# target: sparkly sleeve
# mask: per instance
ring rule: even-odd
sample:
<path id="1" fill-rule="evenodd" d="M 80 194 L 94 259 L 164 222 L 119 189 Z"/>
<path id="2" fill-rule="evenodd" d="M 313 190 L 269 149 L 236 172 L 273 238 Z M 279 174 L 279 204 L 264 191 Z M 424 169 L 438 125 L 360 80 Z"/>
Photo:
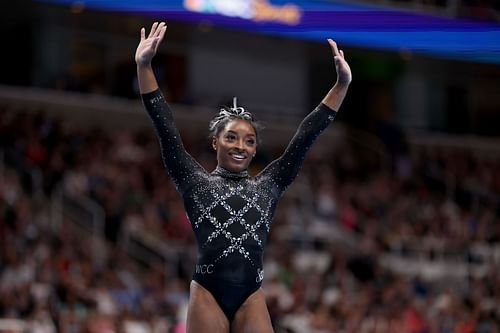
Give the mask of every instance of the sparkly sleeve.
<path id="1" fill-rule="evenodd" d="M 302 166 L 306 153 L 316 139 L 321 133 L 335 118 L 337 112 L 329 108 L 323 102 L 308 115 L 304 118 L 296 132 L 285 151 L 280 157 L 272 162 L 262 171 L 262 175 L 269 176 L 273 181 L 280 191 L 284 191 L 292 182 L 296 177 Z"/>
<path id="2" fill-rule="evenodd" d="M 142 95 L 142 99 L 144 106 L 154 125 L 159 139 L 162 157 L 165 166 L 170 176 L 174 182 L 178 191 L 182 194 L 195 182 L 195 174 L 205 171 L 186 151 L 181 140 L 179 133 L 175 125 L 172 113 L 160 90 L 157 90 L 152 92 Z"/>

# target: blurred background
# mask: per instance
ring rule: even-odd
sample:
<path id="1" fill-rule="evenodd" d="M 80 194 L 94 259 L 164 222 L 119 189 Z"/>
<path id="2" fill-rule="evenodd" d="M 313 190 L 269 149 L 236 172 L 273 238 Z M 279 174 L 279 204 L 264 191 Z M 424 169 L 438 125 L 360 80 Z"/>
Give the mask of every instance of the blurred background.
<path id="1" fill-rule="evenodd" d="M 265 256 L 264 288 L 276 333 L 378 332 L 419 333 L 499 333 L 500 325 L 500 3 L 495 0 L 436 0 L 284 1 L 273 0 L 21 1 L 1 3 L 0 140 L 0 332 L 125 332 L 129 333 L 184 332 L 188 289 L 196 258 L 194 238 L 179 196 L 163 168 L 157 138 L 139 99 L 134 59 L 140 28 L 164 19 L 169 27 L 153 63 L 158 81 L 172 107 L 187 150 L 210 171 L 216 163 L 208 137 L 208 123 L 222 105 L 230 105 L 233 96 L 267 126 L 250 174 L 255 174 L 282 153 L 302 118 L 319 103 L 336 79 L 332 56 L 325 39 L 333 37 L 344 51 L 353 73 L 352 85 L 334 124 L 323 134 L 308 155 L 303 169 L 278 206 Z"/>

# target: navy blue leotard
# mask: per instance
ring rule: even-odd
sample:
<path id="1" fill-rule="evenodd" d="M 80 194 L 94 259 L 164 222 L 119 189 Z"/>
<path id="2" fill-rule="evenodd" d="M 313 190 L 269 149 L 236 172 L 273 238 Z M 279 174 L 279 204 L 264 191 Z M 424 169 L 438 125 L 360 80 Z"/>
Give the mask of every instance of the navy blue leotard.
<path id="1" fill-rule="evenodd" d="M 336 113 L 322 103 L 303 120 L 283 155 L 271 163 L 255 177 L 250 177 L 246 171 L 235 173 L 219 167 L 210 173 L 197 163 L 185 150 L 173 119 L 172 113 L 161 92 L 158 90 L 142 95 L 143 102 L 158 134 L 164 164 L 178 191 L 181 195 L 198 244 L 198 261 L 195 268 L 193 279 L 210 292 L 218 303 L 230 322 L 243 302 L 260 287 L 263 277 L 263 254 L 275 209 L 278 201 L 284 191 L 297 175 L 302 165 L 306 152 L 317 137 L 335 118 Z"/>

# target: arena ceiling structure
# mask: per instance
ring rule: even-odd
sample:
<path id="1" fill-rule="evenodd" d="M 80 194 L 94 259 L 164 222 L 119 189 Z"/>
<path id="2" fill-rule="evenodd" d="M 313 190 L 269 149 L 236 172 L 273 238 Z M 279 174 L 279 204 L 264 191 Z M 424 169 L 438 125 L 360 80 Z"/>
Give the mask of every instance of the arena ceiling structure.
<path id="1" fill-rule="evenodd" d="M 153 17 L 159 19 L 196 23 L 204 23 L 234 29 L 264 34 L 283 36 L 290 38 L 323 41 L 327 38 L 334 38 L 342 44 L 358 47 L 428 55 L 446 59 L 462 60 L 487 63 L 500 63 L 500 24 L 496 22 L 488 22 L 469 19 L 446 17 L 406 11 L 397 8 L 337 1 L 277 0 L 124 0 L 87 0 L 83 1 L 65 0 L 41 0 L 45 2 L 75 6 L 81 8 L 128 13 Z"/>

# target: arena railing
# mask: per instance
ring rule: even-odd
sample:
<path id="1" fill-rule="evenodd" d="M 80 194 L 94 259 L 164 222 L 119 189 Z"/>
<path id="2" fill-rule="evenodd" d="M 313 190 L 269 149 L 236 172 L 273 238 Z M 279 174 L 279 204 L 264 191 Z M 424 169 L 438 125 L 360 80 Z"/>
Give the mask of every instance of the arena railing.
<path id="1" fill-rule="evenodd" d="M 124 130 L 138 130 L 149 129 L 153 132 L 151 122 L 143 108 L 139 96 L 133 99 L 85 93 L 62 91 L 41 88 L 6 86 L 0 85 L 0 104 L 15 109 L 21 109 L 28 112 L 42 112 L 47 115 L 64 119 L 68 122 L 76 124 L 80 127 L 96 127 L 111 130 L 117 129 Z M 254 110 L 259 120 L 265 123 L 265 129 L 263 133 L 265 145 L 272 148 L 286 144 L 293 134 L 303 115 L 294 113 L 276 112 L 280 109 L 271 108 L 267 110 Z M 181 132 L 193 133 L 197 136 L 201 133 L 208 133 L 208 124 L 218 109 L 214 107 L 208 107 L 180 104 L 171 104 L 176 122 Z M 322 140 L 326 140 L 343 135 L 342 125 L 337 124 L 335 131 L 326 131 L 322 136 Z M 270 139 L 266 140 L 267 132 L 271 132 Z"/>
<path id="2" fill-rule="evenodd" d="M 45 196 L 43 190 L 43 178 L 41 170 L 28 161 L 25 157 L 20 155 L 18 152 L 11 148 L 0 149 L 0 176 L 4 177 L 4 167 L 9 166 L 13 168 L 22 179 L 22 184 L 25 190 L 31 195 L 34 200 L 39 201 L 43 200 Z"/>
<path id="3" fill-rule="evenodd" d="M 470 151 L 472 154 L 480 157 L 486 159 L 496 158 L 500 152 L 500 138 L 492 137 L 484 137 L 473 135 L 462 135 L 446 133 L 430 133 L 423 131 L 410 131 L 406 133 L 410 145 L 416 148 L 424 147 L 428 148 L 461 149 Z"/>
<path id="4" fill-rule="evenodd" d="M 91 237 L 92 241 L 92 247 L 91 251 L 96 262 L 104 262 L 107 258 L 107 247 L 113 245 L 107 241 L 105 233 L 105 223 L 106 216 L 104 208 L 97 202 L 85 195 L 80 194 L 76 195 L 65 189 L 63 182 L 54 192 L 52 196 L 51 217 L 52 222 L 55 228 L 60 228 L 63 223 L 70 223 L 75 226 L 82 232 Z M 160 263 L 169 266 L 177 266 L 180 257 L 185 258 L 188 251 L 183 246 L 172 241 L 164 242 L 157 237 L 153 237 L 144 230 L 136 228 L 135 229 L 125 226 L 118 236 L 116 245 L 131 257 L 143 264 L 151 266 Z"/>
<path id="5" fill-rule="evenodd" d="M 64 190 L 64 184 L 60 184 L 54 191 L 51 198 L 51 220 L 55 229 L 60 229 L 63 223 L 71 222 L 73 226 L 76 226 L 82 232 L 84 232 L 92 238 L 92 254 L 96 262 L 102 263 L 106 258 L 106 252 L 104 243 L 104 230 L 105 216 L 104 209 L 96 202 L 85 196 L 73 196 Z"/>

